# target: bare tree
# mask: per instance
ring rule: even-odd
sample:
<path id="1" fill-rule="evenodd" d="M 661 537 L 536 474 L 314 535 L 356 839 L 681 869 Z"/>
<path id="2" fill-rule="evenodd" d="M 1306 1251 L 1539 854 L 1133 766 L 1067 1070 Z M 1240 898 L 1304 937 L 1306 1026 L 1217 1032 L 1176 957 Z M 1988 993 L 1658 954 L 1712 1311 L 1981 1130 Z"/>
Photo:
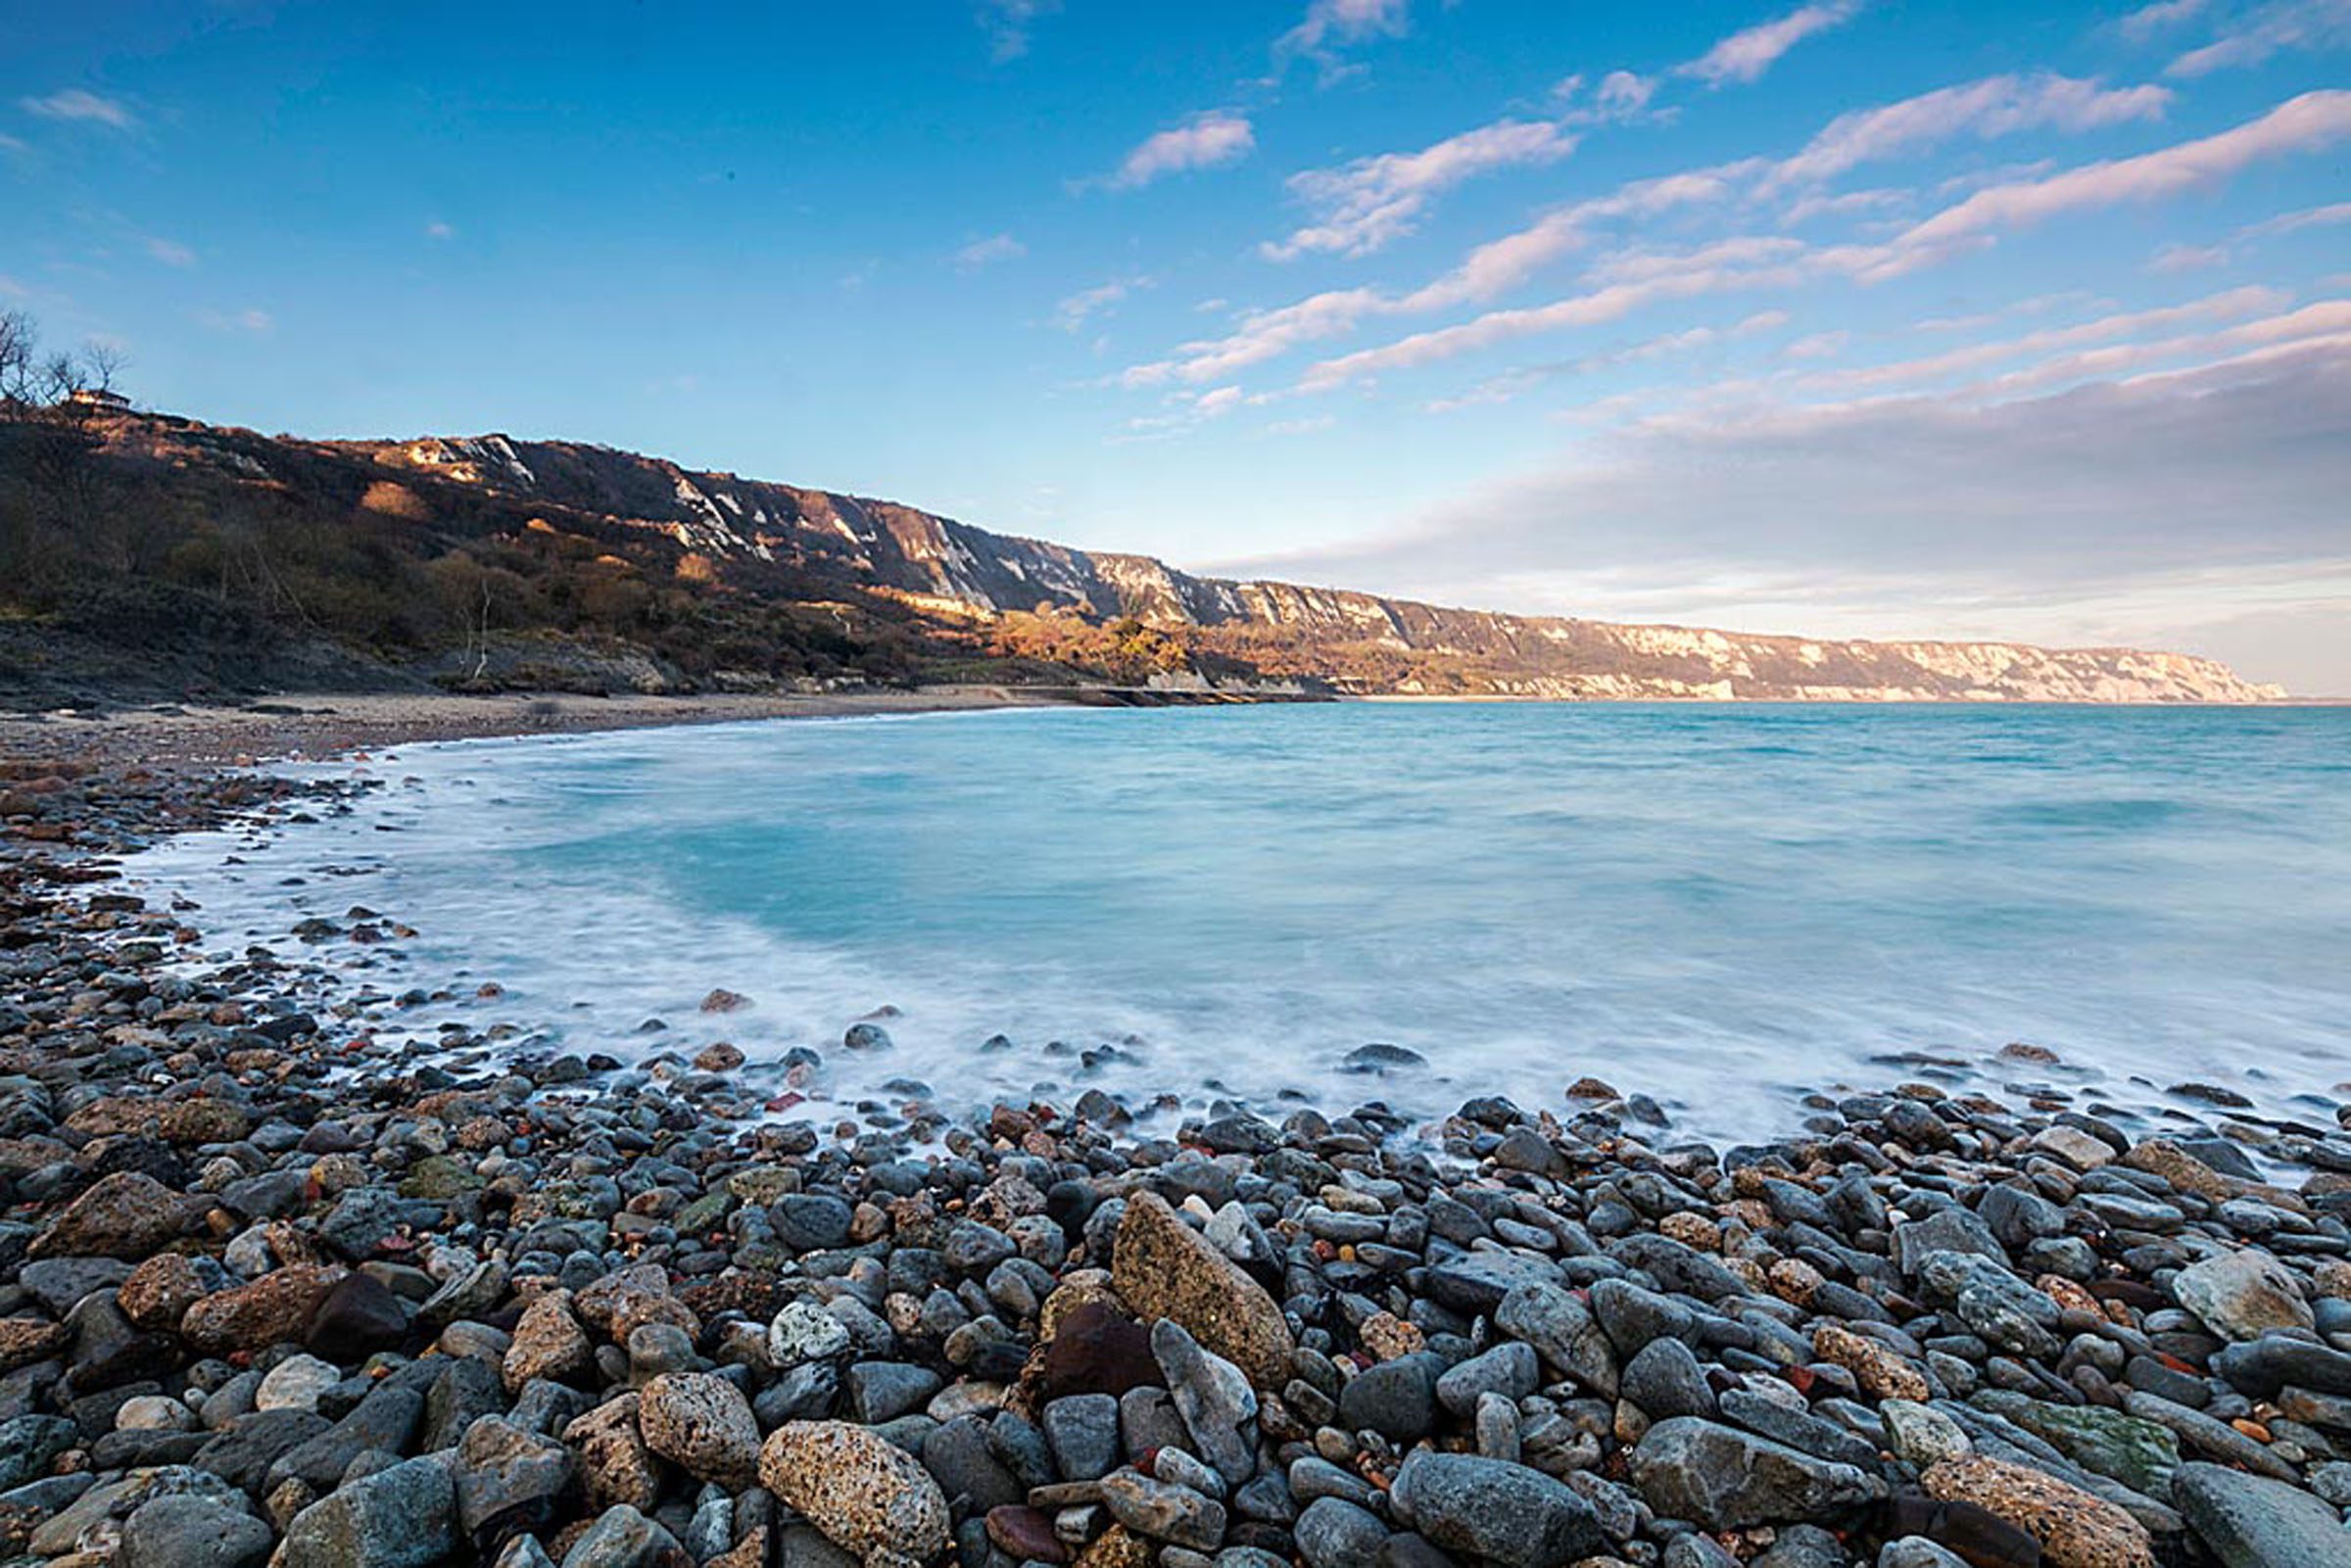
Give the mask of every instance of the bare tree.
<path id="1" fill-rule="evenodd" d="M 86 342 L 77 361 L 77 389 L 113 393 L 117 391 L 121 372 L 128 366 L 127 357 L 118 346 L 98 339 L 92 339 Z"/>
<path id="2" fill-rule="evenodd" d="M 29 402 L 33 387 L 38 338 L 37 327 L 29 315 L 21 311 L 0 312 L 0 404 L 15 405 Z"/>

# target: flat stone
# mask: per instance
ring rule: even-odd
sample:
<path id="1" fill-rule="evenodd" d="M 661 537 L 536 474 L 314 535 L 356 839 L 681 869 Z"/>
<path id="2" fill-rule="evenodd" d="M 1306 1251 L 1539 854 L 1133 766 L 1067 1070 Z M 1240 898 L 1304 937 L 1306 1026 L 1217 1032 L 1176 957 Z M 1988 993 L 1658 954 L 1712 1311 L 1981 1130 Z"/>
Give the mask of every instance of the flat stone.
<path id="1" fill-rule="evenodd" d="M 425 1568 L 457 1549 L 456 1487 L 449 1467 L 442 1458 L 430 1456 L 404 1461 L 343 1486 L 303 1510 L 290 1523 L 282 1546 L 283 1568 Z"/>
<path id="2" fill-rule="evenodd" d="M 1409 1456 L 1395 1478 L 1392 1495 L 1396 1507 L 1420 1535 L 1437 1546 L 1513 1568 L 1556 1568 L 1601 1551 L 1604 1540 L 1595 1509 L 1585 1498 L 1559 1481 L 1528 1467 L 1481 1457 L 1417 1449 Z"/>
<path id="3" fill-rule="evenodd" d="M 208 1497 L 179 1495 L 159 1497 L 144 1503 L 124 1520 L 115 1559 L 120 1568 L 254 1568 L 267 1560 L 275 1541 L 269 1526 L 251 1514 Z"/>
<path id="4" fill-rule="evenodd" d="M 1710 1530 L 1743 1529 L 1759 1524 L 1824 1520 L 1884 1497 L 1885 1483 L 1852 1465 L 1829 1461 L 1750 1433 L 1698 1418 L 1678 1417 L 1653 1425 L 1632 1451 L 1630 1463 L 1634 1481 L 1653 1508 L 1664 1516 L 1692 1520 Z"/>
<path id="5" fill-rule="evenodd" d="M 2205 1463 L 2191 1462 L 2178 1467 L 2171 1496 L 2193 1531 L 2228 1568 L 2317 1568 L 2351 1561 L 2351 1538 L 2334 1507 L 2295 1486 Z"/>
<path id="6" fill-rule="evenodd" d="M 2232 1342 L 2253 1341 L 2276 1329 L 2310 1329 L 2314 1322 L 2313 1312 L 2290 1270 L 2265 1250 L 2250 1247 L 2210 1258 L 2182 1270 L 2172 1284 L 2178 1301 L 2218 1336 Z"/>

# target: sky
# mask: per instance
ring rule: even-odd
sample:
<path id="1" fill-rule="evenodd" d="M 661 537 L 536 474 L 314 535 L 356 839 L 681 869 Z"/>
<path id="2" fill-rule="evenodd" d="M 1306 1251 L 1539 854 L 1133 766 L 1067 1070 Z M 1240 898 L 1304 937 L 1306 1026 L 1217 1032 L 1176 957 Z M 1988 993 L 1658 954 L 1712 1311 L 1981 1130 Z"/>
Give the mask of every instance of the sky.
<path id="1" fill-rule="evenodd" d="M 2201 651 L 2306 693 L 2351 694 L 2351 0 L 2159 0 L 2146 6 L 1821 0 L 1273 0 L 1172 6 L 1071 0 L 721 7 L 0 0 L 0 307 L 31 311 L 54 343 L 106 342 L 142 404 L 266 430 L 347 437 L 493 432 L 600 442 L 706 468 L 898 499 L 1001 531 L 1160 555 L 1185 568 L 1346 586 L 1480 607 L 1833 636 L 1993 638 Z"/>

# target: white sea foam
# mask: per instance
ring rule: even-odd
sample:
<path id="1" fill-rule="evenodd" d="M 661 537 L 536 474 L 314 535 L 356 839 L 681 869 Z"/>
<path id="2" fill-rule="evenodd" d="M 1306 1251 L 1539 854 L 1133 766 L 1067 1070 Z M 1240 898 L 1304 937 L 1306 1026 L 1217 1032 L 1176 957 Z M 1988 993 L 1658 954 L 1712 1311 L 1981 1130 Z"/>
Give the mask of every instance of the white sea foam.
<path id="1" fill-rule="evenodd" d="M 566 1048 L 632 1058 L 729 1038 L 758 1063 L 815 1046 L 835 1097 L 902 1099 L 892 1080 L 919 1080 L 951 1106 L 1100 1088 L 1202 1104 L 1219 1089 L 1277 1111 L 1285 1091 L 1331 1110 L 1375 1097 L 1425 1114 L 1486 1092 L 1551 1108 L 1585 1073 L 1657 1096 L 1687 1130 L 1734 1137 L 1786 1128 L 1799 1091 L 1844 1083 L 1879 1087 L 1922 1069 L 1875 1059 L 1911 1052 L 1980 1063 L 2011 1038 L 2046 1045 L 2120 1101 L 2190 1078 L 2242 1085 L 2270 1104 L 2350 1073 L 2351 792 L 2342 764 L 2351 714 L 1475 706 L 980 714 L 724 727 L 412 747 L 350 770 L 389 781 L 351 813 L 267 833 L 192 834 L 136 861 L 139 881 L 197 900 L 210 952 L 256 942 L 335 961 L 382 991 L 501 984 L 503 997 L 405 1011 L 409 1028 L 511 1020 Z M 417 938 L 378 947 L 296 942 L 292 926 L 359 904 L 419 927 Z M 1379 1080 L 1340 1071 L 1346 1052 L 1374 1039 L 1412 1047 L 1429 1067 Z M 881 1007 L 893 1050 L 845 1052 L 841 1031 Z M 696 1011 L 716 986 L 753 999 L 736 1015 Z"/>

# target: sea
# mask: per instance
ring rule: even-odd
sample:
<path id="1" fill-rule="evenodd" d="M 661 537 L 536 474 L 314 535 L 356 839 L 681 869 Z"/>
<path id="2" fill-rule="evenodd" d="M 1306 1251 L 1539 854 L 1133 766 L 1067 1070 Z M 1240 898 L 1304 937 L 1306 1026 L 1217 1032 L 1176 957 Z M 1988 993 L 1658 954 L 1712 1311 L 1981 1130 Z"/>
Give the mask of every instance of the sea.
<path id="1" fill-rule="evenodd" d="M 412 745 L 306 771 L 382 782 L 344 815 L 174 838 L 131 863 L 140 885 L 196 904 L 202 957 L 261 946 L 331 966 L 341 997 L 401 998 L 380 1027 L 429 1041 L 461 1024 L 481 1050 L 673 1061 L 721 1040 L 739 1047 L 803 1116 L 930 1102 L 953 1112 L 1100 1090 L 1166 1118 L 1235 1105 L 1438 1116 L 1475 1094 L 1559 1112 L 1580 1078 L 1651 1097 L 1677 1133 L 1728 1140 L 1793 1131 L 1809 1097 L 1921 1081 L 2020 1093 L 2056 1085 L 2084 1104 L 2162 1117 L 2256 1114 L 2320 1120 L 2351 1071 L 2351 709 L 1366 702 L 1129 710 L 1045 709 L 753 723 Z M 355 908 L 414 928 L 375 946 L 292 934 L 313 916 L 349 929 Z M 888 1043 L 847 1047 L 858 1022 L 877 1024 Z"/>

